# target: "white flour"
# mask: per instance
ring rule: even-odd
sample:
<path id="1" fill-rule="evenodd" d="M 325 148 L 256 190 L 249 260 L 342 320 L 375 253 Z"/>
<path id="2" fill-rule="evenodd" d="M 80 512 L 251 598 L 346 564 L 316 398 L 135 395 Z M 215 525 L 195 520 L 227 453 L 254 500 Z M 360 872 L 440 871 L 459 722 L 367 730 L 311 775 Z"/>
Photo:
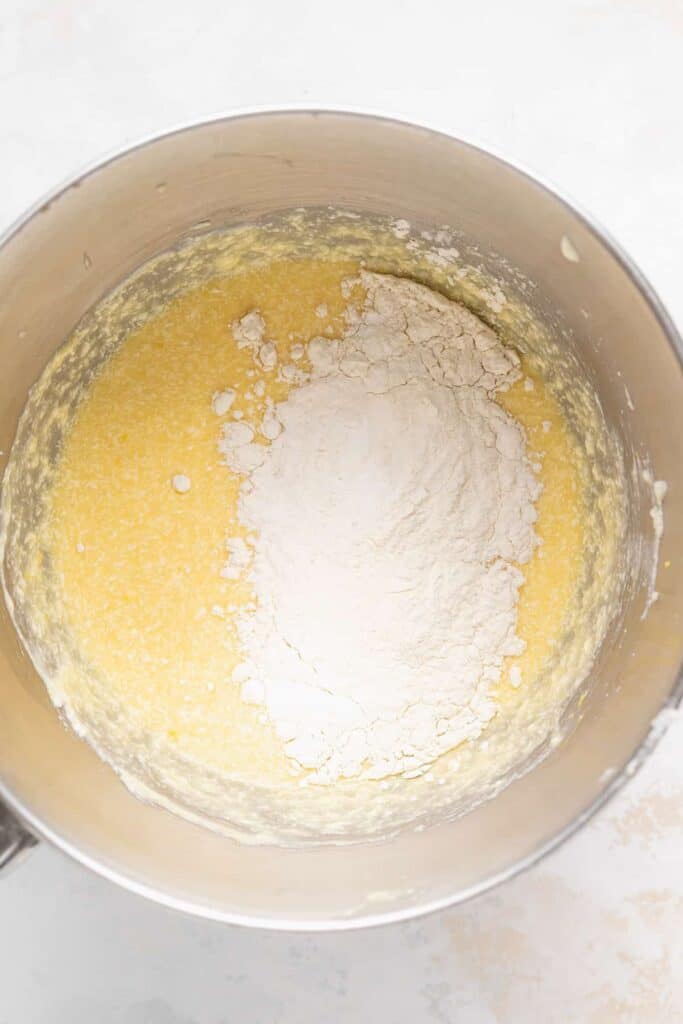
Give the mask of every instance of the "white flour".
<path id="1" fill-rule="evenodd" d="M 311 371 L 301 371 L 287 401 L 270 407 L 261 423 L 227 423 L 220 444 L 228 466 L 244 475 L 238 510 L 252 543 L 230 539 L 226 577 L 247 577 L 256 594 L 256 609 L 239 612 L 237 622 L 244 658 L 234 674 L 245 700 L 263 705 L 290 757 L 311 772 L 309 780 L 324 783 L 348 776 L 418 775 L 441 753 L 479 734 L 497 711 L 488 693 L 500 677 L 504 657 L 523 651 L 516 631 L 518 590 L 524 578 L 518 567 L 528 561 L 535 547 L 535 502 L 541 489 L 526 455 L 523 431 L 492 397 L 519 377 L 519 360 L 474 314 L 417 284 L 392 277 L 362 273 L 367 299 L 361 312 L 349 310 L 347 331 L 340 340 L 314 339 L 305 347 Z M 236 325 L 236 335 L 263 367 L 275 365 L 262 357 L 265 324 L 256 310 Z M 285 366 L 278 371 L 288 380 L 293 372 Z"/>

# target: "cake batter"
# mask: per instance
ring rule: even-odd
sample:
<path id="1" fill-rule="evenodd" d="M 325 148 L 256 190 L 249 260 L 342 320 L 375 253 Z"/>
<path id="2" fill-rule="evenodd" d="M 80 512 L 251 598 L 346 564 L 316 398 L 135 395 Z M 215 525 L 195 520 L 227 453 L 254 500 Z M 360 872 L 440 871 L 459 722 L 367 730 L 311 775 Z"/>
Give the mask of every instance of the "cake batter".
<path id="1" fill-rule="evenodd" d="M 70 628 L 94 675 L 120 701 L 140 729 L 212 768 L 245 779 L 293 779 L 306 770 L 287 753 L 263 707 L 247 703 L 231 678 L 241 659 L 235 616 L 255 599 L 248 582 L 221 574 L 226 560 L 225 538 L 244 535 L 237 508 L 240 477 L 219 464 L 217 410 L 236 424 L 262 417 L 273 403 L 283 402 L 293 387 L 272 368 L 257 365 L 249 348 L 236 345 L 229 326 L 257 309 L 282 365 L 301 365 L 300 351 L 315 337 L 339 337 L 345 331 L 349 280 L 357 279 L 358 265 L 317 260 L 275 262 L 258 270 L 214 280 L 188 293 L 129 336 L 88 390 L 67 437 L 52 497 L 51 542 Z M 495 398 L 524 429 L 529 460 L 535 465 L 539 486 L 535 494 L 537 543 L 525 567 L 516 610 L 522 654 L 508 659 L 495 696 L 497 713 L 531 693 L 571 610 L 582 567 L 583 521 L 580 454 L 555 401 L 538 376 L 523 365 L 515 383 Z"/>

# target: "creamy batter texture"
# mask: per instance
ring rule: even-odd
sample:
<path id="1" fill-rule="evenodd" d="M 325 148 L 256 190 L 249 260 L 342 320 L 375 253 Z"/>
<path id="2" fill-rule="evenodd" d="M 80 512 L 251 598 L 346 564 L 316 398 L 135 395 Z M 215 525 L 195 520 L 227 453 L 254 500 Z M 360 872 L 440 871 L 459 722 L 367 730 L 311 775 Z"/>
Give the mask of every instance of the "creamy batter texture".
<path id="1" fill-rule="evenodd" d="M 356 259 L 276 256 L 244 269 L 220 272 L 181 292 L 128 332 L 88 383 L 65 429 L 45 515 L 35 535 L 36 552 L 49 551 L 54 589 L 62 617 L 63 655 L 47 679 L 54 699 L 137 793 L 211 825 L 261 840 L 353 839 L 462 810 L 468 802 L 489 795 L 555 731 L 561 710 L 589 667 L 605 621 L 588 611 L 602 581 L 586 574 L 587 535 L 614 506 L 609 496 L 587 505 L 592 469 L 538 358 L 505 345 L 472 314 L 420 286 L 364 271 Z M 358 349 L 376 352 L 378 318 L 401 314 L 409 304 L 422 315 L 430 308 L 460 319 L 460 337 L 482 338 L 479 371 L 448 389 L 443 374 L 410 352 L 383 352 L 387 370 L 405 362 L 403 372 L 374 382 L 374 401 L 402 402 L 412 387 L 429 406 L 437 433 L 445 415 L 476 423 L 475 407 L 502 431 L 487 474 L 515 468 L 514 478 L 502 476 L 508 508 L 507 528 L 480 557 L 488 572 L 474 584 L 491 586 L 491 567 L 502 574 L 509 618 L 498 640 L 488 638 L 485 652 L 449 655 L 446 633 L 422 660 L 382 698 L 385 722 L 396 702 L 407 704 L 421 671 L 433 713 L 408 722 L 414 739 L 427 729 L 421 747 L 390 731 L 373 745 L 371 716 L 368 736 L 359 747 L 352 685 L 362 666 L 352 661 L 343 710 L 320 699 L 292 724 L 273 673 L 281 664 L 285 686 L 293 677 L 277 644 L 262 661 L 264 568 L 276 564 L 278 533 L 264 519 L 264 500 L 288 433 L 304 441 L 298 423 L 330 405 L 329 390 L 345 356 L 357 360 L 337 389 L 343 413 L 354 418 L 369 376 Z M 470 666 L 477 702 L 447 699 L 450 672 Z M 322 561 L 312 573 L 305 611 L 310 615 L 331 568 Z M 429 612 L 448 624 L 447 610 L 457 601 L 457 588 L 435 596 Z M 465 535 L 446 519 L 451 505 L 442 503 L 417 514 L 442 514 L 448 545 Z M 301 508 L 298 523 L 305 536 L 316 528 L 309 506 Z M 400 578 L 407 584 L 425 568 L 409 558 Z M 353 644 L 342 632 L 350 616 L 340 614 L 340 653 Z M 429 690 L 441 655 L 447 666 L 436 689 Z M 289 531 L 297 528 L 296 500 L 286 507 Z M 335 666 L 327 649 L 313 668 Z M 274 592 L 283 604 L 289 582 L 282 579 Z M 448 430 L 438 443 L 449 466 Z M 281 503 L 297 482 L 284 476 Z M 481 354 L 489 351 L 486 381 L 481 380 Z M 342 472 L 336 500 L 349 492 Z M 322 521 L 319 553 L 329 550 Z M 388 679 L 396 659 L 393 651 L 383 670 Z M 424 334 L 416 330 L 414 342 L 424 354 Z M 35 579 L 40 582 L 43 562 L 36 554 Z M 377 494 L 369 506 L 388 511 Z M 443 478 L 455 491 L 464 479 Z M 383 791 L 381 808 L 372 798 L 378 787 Z M 614 551 L 602 550 L 607 571 Z M 259 548 L 260 531 L 272 546 Z M 351 498 L 342 513 L 354 515 Z M 258 450 L 241 463 L 246 448 Z"/>

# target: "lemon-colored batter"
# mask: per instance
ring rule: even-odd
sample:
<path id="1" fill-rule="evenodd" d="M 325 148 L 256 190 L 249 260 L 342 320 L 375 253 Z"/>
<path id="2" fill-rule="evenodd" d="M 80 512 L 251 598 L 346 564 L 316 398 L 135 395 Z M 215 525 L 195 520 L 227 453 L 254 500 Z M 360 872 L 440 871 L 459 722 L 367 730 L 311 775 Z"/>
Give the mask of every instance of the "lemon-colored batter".
<path id="1" fill-rule="evenodd" d="M 263 713 L 244 702 L 229 677 L 237 658 L 230 610 L 252 598 L 246 586 L 221 577 L 226 537 L 242 532 L 236 517 L 238 479 L 219 463 L 216 446 L 219 421 L 212 407 L 212 395 L 228 386 L 238 393 L 229 415 L 285 398 L 289 385 L 277 380 L 274 371 L 254 373 L 252 358 L 233 343 L 229 324 L 258 307 L 282 362 L 292 347 L 320 334 L 340 335 L 346 304 L 340 284 L 359 270 L 353 262 L 277 260 L 255 269 L 211 280 L 177 299 L 130 336 L 105 365 L 83 399 L 67 434 L 52 494 L 49 538 L 70 629 L 94 676 L 124 705 L 137 727 L 174 745 L 179 753 L 235 778 L 283 783 L 297 775 Z M 527 699 L 543 702 L 536 687 L 571 614 L 584 563 L 583 457 L 558 404 L 539 373 L 523 361 L 523 378 L 498 400 L 522 424 L 543 485 L 536 527 L 541 543 L 527 566 L 518 607 L 518 634 L 528 644 L 523 655 L 510 660 L 496 696 L 501 719 Z M 178 494 L 170 481 L 179 473 L 192 481 L 188 493 Z M 253 391 L 260 378 L 266 386 L 261 396 Z"/>

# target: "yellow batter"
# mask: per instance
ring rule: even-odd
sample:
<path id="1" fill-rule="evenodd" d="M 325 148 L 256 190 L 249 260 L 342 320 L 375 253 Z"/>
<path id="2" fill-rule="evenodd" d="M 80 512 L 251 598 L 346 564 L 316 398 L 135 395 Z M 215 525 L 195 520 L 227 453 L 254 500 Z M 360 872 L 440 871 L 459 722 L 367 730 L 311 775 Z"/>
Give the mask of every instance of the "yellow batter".
<path id="1" fill-rule="evenodd" d="M 229 675 L 238 658 L 231 626 L 231 609 L 251 598 L 247 587 L 219 576 L 226 557 L 225 538 L 243 532 L 235 516 L 239 479 L 220 465 L 216 446 L 221 421 L 212 410 L 212 395 L 228 386 L 239 393 L 230 414 L 285 399 L 288 387 L 271 372 L 254 373 L 252 356 L 232 343 L 229 324 L 258 307 L 282 363 L 293 345 L 325 332 L 338 337 L 344 329 L 341 281 L 359 272 L 357 263 L 320 260 L 282 260 L 228 277 L 216 278 L 184 295 L 128 337 L 101 372 L 82 401 L 65 442 L 53 492 L 49 539 L 70 629 L 94 673 L 146 732 L 167 738 L 182 754 L 243 779 L 283 781 L 297 774 L 262 711 L 244 703 Z M 498 691 L 499 717 L 518 706 L 541 676 L 571 610 L 584 565 L 583 459 L 559 406 L 540 375 L 523 362 L 523 378 L 498 400 L 523 425 L 544 489 L 537 504 L 539 545 L 524 574 L 518 609 L 518 634 L 528 644 L 524 654 L 512 660 Z M 180 472 L 192 480 L 189 493 L 177 494 L 170 482 Z M 263 396 L 253 394 L 259 377 L 266 387 Z"/>

